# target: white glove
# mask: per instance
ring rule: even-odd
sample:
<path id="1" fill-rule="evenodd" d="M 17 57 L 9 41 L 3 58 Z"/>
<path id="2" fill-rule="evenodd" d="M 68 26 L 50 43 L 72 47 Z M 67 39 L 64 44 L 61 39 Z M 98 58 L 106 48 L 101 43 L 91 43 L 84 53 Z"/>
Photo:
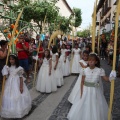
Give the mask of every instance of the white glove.
<path id="1" fill-rule="evenodd" d="M 116 76 L 116 71 L 112 70 L 109 76 L 109 80 L 112 81 L 110 80 L 115 80 Z"/>
<path id="2" fill-rule="evenodd" d="M 8 75 L 9 72 L 8 71 L 9 67 L 6 65 L 5 65 L 2 70 L 3 71 L 1 71 L 3 76 Z"/>
<path id="3" fill-rule="evenodd" d="M 38 56 L 33 56 L 34 61 L 35 60 L 38 60 Z"/>

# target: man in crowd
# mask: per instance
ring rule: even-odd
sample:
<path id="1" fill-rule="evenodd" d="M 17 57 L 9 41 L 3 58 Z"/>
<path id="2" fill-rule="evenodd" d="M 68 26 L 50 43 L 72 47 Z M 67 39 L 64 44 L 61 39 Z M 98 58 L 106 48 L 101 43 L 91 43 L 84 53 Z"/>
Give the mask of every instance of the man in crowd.
<path id="1" fill-rule="evenodd" d="M 104 59 L 105 60 L 106 55 L 107 43 L 106 39 L 103 39 L 101 43 L 101 60 Z"/>
<path id="2" fill-rule="evenodd" d="M 19 41 L 16 45 L 16 47 L 18 54 L 19 63 L 21 67 L 23 67 L 26 73 L 27 77 L 27 82 L 30 82 L 29 75 L 29 66 L 28 59 L 29 47 L 29 43 L 25 41 L 24 36 L 25 35 L 20 35 L 19 37 Z"/>

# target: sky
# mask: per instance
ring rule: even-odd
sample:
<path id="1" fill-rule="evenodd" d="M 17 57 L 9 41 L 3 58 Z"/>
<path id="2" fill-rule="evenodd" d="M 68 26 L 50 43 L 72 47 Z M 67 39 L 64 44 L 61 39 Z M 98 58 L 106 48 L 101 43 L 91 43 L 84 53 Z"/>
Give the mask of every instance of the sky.
<path id="1" fill-rule="evenodd" d="M 90 23 L 91 25 L 92 20 L 91 16 L 93 12 L 93 9 L 95 0 L 67 0 L 67 1 L 71 8 L 76 7 L 81 9 L 82 13 L 82 23 L 80 27 L 82 29 L 84 29 L 88 27 L 89 25 Z"/>

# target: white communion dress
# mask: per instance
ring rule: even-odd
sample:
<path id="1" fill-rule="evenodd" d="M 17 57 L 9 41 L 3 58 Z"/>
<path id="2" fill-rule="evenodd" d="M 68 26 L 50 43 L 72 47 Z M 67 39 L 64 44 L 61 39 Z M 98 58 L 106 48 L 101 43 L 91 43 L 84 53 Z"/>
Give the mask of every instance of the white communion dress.
<path id="1" fill-rule="evenodd" d="M 79 48 L 77 49 L 74 48 L 72 52 L 73 54 L 74 52 L 72 64 L 72 68 L 71 72 L 74 73 L 80 73 L 80 67 L 79 62 L 81 58 L 80 59 L 80 54 L 81 50 Z"/>
<path id="2" fill-rule="evenodd" d="M 53 72 L 51 69 L 51 75 L 49 75 L 49 66 L 50 68 L 49 63 L 51 59 L 51 57 L 48 61 L 45 57 L 43 60 L 43 63 L 38 73 L 37 79 L 36 82 L 37 80 L 36 86 L 36 90 L 41 92 L 44 93 L 50 93 L 56 91 L 57 91 L 57 85 L 56 81 L 53 76 Z"/>
<path id="3" fill-rule="evenodd" d="M 99 86 L 100 77 L 103 76 L 105 76 L 105 71 L 103 69 L 95 67 L 94 69 L 90 69 L 89 67 L 85 69 L 83 75 L 84 73 L 85 78 L 85 82 L 83 88 L 83 93 L 81 98 L 77 102 L 73 104 L 69 112 L 67 117 L 68 119 L 69 120 L 107 120 L 108 118 L 107 119 L 108 113 L 108 106 L 104 96 L 103 92 Z"/>
<path id="4" fill-rule="evenodd" d="M 29 113 L 29 112 L 31 108 L 31 97 L 29 92 L 24 82 L 23 83 L 23 93 L 20 92 L 20 77 L 24 77 L 22 76 L 23 72 L 23 68 L 21 67 L 15 68 L 17 67 L 13 66 L 9 67 L 5 66 L 2 71 L 3 75 L 9 75 L 6 81 L 5 86 L 2 102 L 1 113 L 1 117 L 6 118 L 21 118 Z"/>
<path id="5" fill-rule="evenodd" d="M 66 62 L 64 62 L 65 60 L 66 52 L 70 50 L 65 49 L 61 49 L 61 53 L 60 60 L 62 64 L 62 70 L 63 76 L 69 76 L 70 74 L 70 63 L 68 59 L 68 57 L 66 57 Z"/>
<path id="6" fill-rule="evenodd" d="M 81 68 L 81 70 L 79 76 L 75 85 L 71 93 L 68 98 L 68 101 L 72 104 L 77 100 L 75 99 L 80 99 L 80 88 L 82 75 L 84 69 L 83 69 L 81 65 L 82 70 Z M 83 63 L 84 66 L 87 66 L 87 61 L 81 60 L 78 62 Z"/>
<path id="7" fill-rule="evenodd" d="M 62 71 L 61 70 L 61 61 L 59 60 L 58 59 L 58 63 L 55 71 L 54 69 L 56 62 L 56 56 L 58 56 L 58 53 L 54 53 L 56 54 L 52 54 L 52 68 L 54 76 L 55 81 L 56 79 L 57 86 L 59 86 L 59 87 L 63 85 L 64 84 Z"/>

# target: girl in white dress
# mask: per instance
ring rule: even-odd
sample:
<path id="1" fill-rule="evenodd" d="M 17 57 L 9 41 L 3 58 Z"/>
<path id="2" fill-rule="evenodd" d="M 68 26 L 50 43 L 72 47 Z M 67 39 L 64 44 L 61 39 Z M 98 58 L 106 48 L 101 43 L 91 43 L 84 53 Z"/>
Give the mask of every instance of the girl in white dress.
<path id="1" fill-rule="evenodd" d="M 52 65 L 52 60 L 50 56 L 50 52 L 47 48 L 45 51 L 45 57 L 44 57 L 42 65 L 38 73 L 37 79 L 36 82 L 37 80 L 36 86 L 36 90 L 41 92 L 42 93 L 50 93 L 56 91 L 57 91 L 57 85 L 56 81 L 53 76 Z"/>
<path id="2" fill-rule="evenodd" d="M 68 51 L 65 47 L 66 47 L 64 43 L 62 46 L 61 53 L 60 60 L 62 64 L 62 70 L 63 76 L 69 76 L 70 74 L 70 63 L 66 54 L 67 50 Z"/>
<path id="3" fill-rule="evenodd" d="M 17 56 L 15 54 L 11 54 L 9 57 L 9 59 L 8 66 L 4 66 L 3 70 L 2 71 L 3 76 L 7 75 L 6 76 L 7 78 L 6 80 L 4 92 L 2 102 L 1 113 L 1 117 L 6 118 L 21 118 L 29 113 L 29 112 L 31 108 L 31 97 L 29 92 L 23 80 L 23 68 L 19 66 L 19 64 Z"/>
<path id="4" fill-rule="evenodd" d="M 99 85 L 100 77 L 104 78 L 102 79 L 108 81 L 112 79 L 115 79 L 116 75 L 115 74 L 114 75 L 115 71 L 112 71 L 109 78 L 105 76 L 105 71 L 102 69 L 98 67 L 100 67 L 99 62 L 99 58 L 94 54 L 90 54 L 88 62 L 89 66 L 90 67 L 85 68 L 84 72 L 83 73 L 81 84 L 81 88 L 80 99 L 75 103 L 74 103 L 69 112 L 68 116 L 67 116 L 69 120 L 107 120 L 108 112 L 108 106 L 102 91 Z"/>
<path id="5" fill-rule="evenodd" d="M 74 74 L 76 74 L 80 73 L 80 67 L 79 62 L 81 58 L 81 51 L 78 47 L 78 44 L 76 42 L 75 47 L 72 52 L 73 55 L 72 68 L 71 72 Z"/>
<path id="6" fill-rule="evenodd" d="M 77 101 L 75 100 L 78 100 L 81 98 L 79 97 L 80 91 L 80 87 L 82 75 L 84 68 L 86 68 L 88 64 L 88 60 L 89 52 L 88 51 L 84 51 L 83 54 L 83 60 L 82 58 L 79 62 L 82 69 L 81 70 L 77 81 L 69 97 L 68 96 L 68 101 L 72 104 L 73 104 Z"/>
<path id="7" fill-rule="evenodd" d="M 60 66 L 61 62 L 60 64 L 59 56 L 57 52 L 57 47 L 55 46 L 53 46 L 52 51 L 52 68 L 54 76 L 55 81 L 56 80 L 58 88 L 59 87 L 60 87 L 64 84 L 63 80 L 63 76 Z"/>

